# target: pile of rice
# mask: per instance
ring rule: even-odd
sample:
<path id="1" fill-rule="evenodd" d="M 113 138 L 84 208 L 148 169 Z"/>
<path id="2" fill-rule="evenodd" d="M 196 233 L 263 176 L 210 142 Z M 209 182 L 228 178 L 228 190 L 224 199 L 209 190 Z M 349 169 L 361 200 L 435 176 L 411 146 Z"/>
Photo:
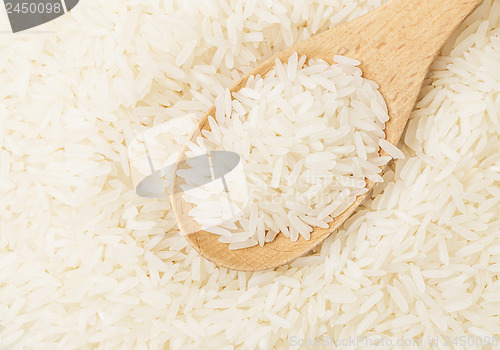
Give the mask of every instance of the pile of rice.
<path id="1" fill-rule="evenodd" d="M 335 64 L 331 65 L 320 59 L 306 61 L 306 56 L 299 57 L 294 52 L 285 64 L 276 58 L 274 67 L 264 77 L 252 76 L 241 90 L 231 94 L 229 89 L 215 99 L 215 117 L 208 116 L 210 131 L 204 130 L 195 143 L 189 142 L 188 161 L 194 166 L 178 171 L 185 181 L 183 199 L 196 206 L 188 213 L 204 230 L 219 235 L 219 241 L 229 244 L 229 249 L 240 249 L 272 242 L 280 232 L 294 242 L 301 236 L 308 241 L 314 227 L 328 228 L 331 221 L 352 205 L 358 196 L 368 192 L 365 181 L 384 182 L 379 173 L 392 157 L 379 155 L 380 143 L 385 141 L 384 125 L 389 119 L 387 107 L 376 83 L 362 77 L 359 61 L 343 56 L 334 56 Z M 224 187 L 221 179 L 211 182 L 206 179 L 212 173 L 197 161 L 199 157 L 217 150 L 236 153 L 241 159 L 241 172 L 224 176 Z M 216 218 L 222 223 L 214 227 Z M 233 180 L 228 187 L 226 178 Z M 403 153 L 395 149 L 401 158 Z"/>
<path id="2" fill-rule="evenodd" d="M 165 125 L 163 139 L 173 160 L 191 129 L 220 93 L 263 59 L 299 40 L 365 13 L 386 2 L 362 0 L 299 0 L 265 1 L 219 0 L 151 1 L 111 0 L 107 1 L 82 1 L 71 13 L 26 33 L 0 35 L 0 349 L 256 349 L 330 347 L 334 341 L 340 348 L 367 347 L 379 338 L 386 345 L 422 339 L 422 347 L 439 344 L 459 348 L 463 338 L 467 348 L 478 348 L 500 334 L 500 137 L 500 1 L 486 0 L 457 32 L 432 68 L 400 146 L 406 159 L 394 161 L 370 200 L 314 253 L 272 271 L 251 273 L 227 271 L 201 258 L 179 233 L 167 198 L 140 198 L 134 188 L 151 170 L 146 159 L 133 158 L 142 152 L 135 145 L 148 130 Z M 153 168 L 160 169 L 168 159 L 151 156 Z M 0 30 L 7 31 L 6 16 L 0 19 Z"/>

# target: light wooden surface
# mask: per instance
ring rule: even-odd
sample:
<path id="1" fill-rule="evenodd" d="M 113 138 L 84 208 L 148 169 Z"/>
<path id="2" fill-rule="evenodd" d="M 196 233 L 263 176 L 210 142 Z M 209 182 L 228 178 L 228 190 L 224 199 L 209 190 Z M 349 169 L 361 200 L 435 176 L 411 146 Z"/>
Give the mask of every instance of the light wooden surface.
<path id="1" fill-rule="evenodd" d="M 320 34 L 289 48 L 264 62 L 240 81 L 232 88 L 233 92 L 242 88 L 250 75 L 265 75 L 274 65 L 275 57 L 285 63 L 293 52 L 312 58 L 321 58 L 332 64 L 334 55 L 339 54 L 358 59 L 362 62 L 361 67 L 365 77 L 377 82 L 388 106 L 390 119 L 386 124 L 386 139 L 393 144 L 398 143 L 419 93 L 421 86 L 430 66 L 449 37 L 475 8 L 480 4 L 483 0 L 395 0 L 369 14 Z M 267 243 L 262 247 L 258 246 L 234 251 L 229 250 L 227 244 L 218 242 L 218 236 L 200 230 L 188 213 L 193 206 L 183 201 L 179 187 L 183 182 L 182 178 L 174 176 L 172 204 L 181 232 L 196 232 L 186 235 L 186 239 L 202 256 L 220 266 L 235 270 L 250 271 L 274 268 L 287 263 L 307 253 L 330 235 L 350 216 L 364 199 L 364 195 L 359 196 L 353 205 L 331 223 L 329 229 L 317 228 L 312 232 L 310 241 L 301 237 L 294 243 L 280 233 L 273 242 Z M 194 140 L 200 135 L 201 129 L 209 129 L 207 119 L 209 115 L 214 115 L 215 107 L 211 107 L 189 139 Z M 185 159 L 186 146 L 180 154 L 180 160 Z M 373 184 L 367 181 L 367 187 L 371 188 Z"/>

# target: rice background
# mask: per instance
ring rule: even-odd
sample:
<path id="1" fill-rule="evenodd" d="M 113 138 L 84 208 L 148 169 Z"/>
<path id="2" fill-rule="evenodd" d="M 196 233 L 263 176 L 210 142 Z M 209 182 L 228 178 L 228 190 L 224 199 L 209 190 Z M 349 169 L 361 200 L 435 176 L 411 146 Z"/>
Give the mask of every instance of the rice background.
<path id="1" fill-rule="evenodd" d="M 500 1 L 486 0 L 450 41 L 431 71 L 401 145 L 407 159 L 397 161 L 384 177 L 386 181 L 338 233 L 332 235 L 315 253 L 273 271 L 251 273 L 228 271 L 201 259 L 179 234 L 168 200 L 140 198 L 135 194 L 133 170 L 128 161 L 129 145 L 138 134 L 164 122 L 177 121 L 167 141 L 170 155 L 176 153 L 195 122 L 212 103 L 216 95 L 261 60 L 299 40 L 370 11 L 384 2 L 335 0 L 263 1 L 189 0 L 184 1 L 88 0 L 80 2 L 72 13 L 25 33 L 0 35 L 0 349 L 166 349 L 297 348 L 292 340 L 328 337 L 340 340 L 359 336 L 393 338 L 439 339 L 441 345 L 465 335 L 467 340 L 500 335 L 500 211 L 500 123 Z M 8 27 L 5 16 L 0 19 L 0 30 Z M 480 348 L 477 340 L 465 348 Z"/>

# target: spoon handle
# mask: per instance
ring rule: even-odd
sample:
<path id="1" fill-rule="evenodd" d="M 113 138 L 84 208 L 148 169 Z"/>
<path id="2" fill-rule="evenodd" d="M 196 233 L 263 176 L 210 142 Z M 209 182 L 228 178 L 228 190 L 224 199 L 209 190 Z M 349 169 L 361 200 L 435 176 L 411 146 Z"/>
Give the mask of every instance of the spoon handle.
<path id="1" fill-rule="evenodd" d="M 399 45 L 391 47 L 388 53 L 397 54 L 404 54 L 409 57 L 420 57 L 422 65 L 430 64 L 452 34 L 468 16 L 473 11 L 484 1 L 481 0 L 394 0 L 370 14 L 377 21 L 367 24 L 366 32 L 377 44 L 373 49 L 385 51 L 384 45 Z M 407 61 L 399 60 L 402 69 L 407 65 Z M 380 25 L 380 18 L 386 22 Z"/>
<path id="2" fill-rule="evenodd" d="M 484 0 L 393 0 L 384 6 L 366 15 L 352 21 L 345 31 L 346 41 L 351 48 L 339 53 L 347 55 L 353 54 L 363 62 L 370 62 L 370 64 L 362 64 L 364 75 L 379 83 L 381 92 L 386 100 L 392 118 L 385 127 L 392 132 L 387 134 L 387 141 L 397 144 L 416 100 L 422 83 L 431 65 L 452 33 L 456 30 L 469 14 L 481 4 Z M 333 43 L 338 42 L 338 33 L 330 30 L 319 35 L 331 36 L 322 39 L 329 39 Z M 352 32 L 354 27 L 358 32 Z M 352 47 L 357 49 L 352 53 Z"/>
<path id="3" fill-rule="evenodd" d="M 381 91 L 388 100 L 392 100 L 390 107 L 395 116 L 409 116 L 418 95 L 422 83 L 430 67 L 446 42 L 470 14 L 484 1 L 482 0 L 393 0 L 388 6 L 379 10 L 385 12 L 387 23 L 384 29 L 378 34 L 380 38 L 375 38 L 383 43 L 385 38 L 387 43 L 394 43 L 388 52 L 397 59 L 388 60 L 386 64 L 398 66 L 397 72 L 393 77 L 376 72 L 381 75 L 374 79 L 390 79 L 386 82 L 381 82 L 381 86 L 388 87 L 387 91 Z M 398 135 L 406 125 L 407 117 L 401 118 L 396 117 L 391 121 L 396 124 L 385 126 L 394 130 L 394 135 Z M 399 137 L 395 140 L 390 140 L 390 134 L 388 141 L 399 142 Z M 407 95 L 403 90 L 410 91 L 412 95 Z M 410 75 L 417 74 L 417 78 Z M 401 100 L 406 99 L 406 104 Z"/>

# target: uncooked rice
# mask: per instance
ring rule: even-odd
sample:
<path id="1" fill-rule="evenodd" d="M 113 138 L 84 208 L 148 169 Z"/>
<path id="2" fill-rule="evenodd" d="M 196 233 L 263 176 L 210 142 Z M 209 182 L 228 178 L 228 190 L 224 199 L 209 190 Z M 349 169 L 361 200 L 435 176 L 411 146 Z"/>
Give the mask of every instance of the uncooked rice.
<path id="1" fill-rule="evenodd" d="M 295 243 L 300 235 L 308 241 L 314 227 L 328 228 L 328 223 L 351 206 L 358 196 L 368 192 L 365 179 L 382 183 L 381 167 L 392 158 L 379 155 L 379 144 L 394 157 L 403 157 L 402 152 L 385 140 L 384 125 L 389 119 L 387 107 L 376 83 L 363 78 L 359 60 L 337 55 L 333 66 L 320 59 L 309 59 L 294 52 L 285 64 L 276 58 L 274 67 L 264 77 L 252 76 L 241 90 L 233 93 L 227 90 L 215 99 L 215 117 L 209 116 L 210 131 L 204 130 L 186 153 L 188 160 L 216 151 L 234 152 L 240 156 L 243 168 L 237 174 L 225 175 L 225 189 L 221 180 L 211 182 L 199 174 L 203 171 L 196 160 L 190 168 L 179 170 L 177 174 L 185 179 L 183 199 L 196 205 L 188 213 L 205 231 L 220 235 L 219 241 L 229 244 L 229 249 L 240 249 L 273 241 L 279 232 Z M 211 176 L 211 171 L 205 170 L 206 176 Z M 214 222 L 220 222 L 220 226 L 214 226 Z"/>
<path id="2" fill-rule="evenodd" d="M 235 81 L 266 58 L 300 40 L 371 11 L 386 1 L 348 0 L 295 0 L 267 1 L 217 0 L 153 1 L 112 0 L 106 1 L 82 1 L 68 14 L 36 29 L 12 35 L 5 18 L 0 18 L 0 349 L 297 349 L 300 345 L 324 339 L 342 349 L 352 347 L 369 348 L 378 339 L 391 344 L 421 339 L 423 345 L 409 348 L 458 347 L 464 338 L 467 349 L 478 348 L 500 335 L 500 152 L 500 1 L 486 0 L 461 27 L 445 47 L 426 80 L 400 146 L 405 158 L 390 163 L 383 179 L 353 217 L 312 253 L 276 270 L 251 273 L 230 271 L 216 266 L 200 257 L 179 233 L 168 198 L 140 198 L 134 188 L 151 170 L 146 157 L 135 159 L 144 149 L 139 141 L 148 130 L 165 126 L 160 139 L 169 148 L 149 147 L 154 170 L 172 163 L 196 122 Z M 172 158 L 158 157 L 156 152 L 169 154 Z"/>

